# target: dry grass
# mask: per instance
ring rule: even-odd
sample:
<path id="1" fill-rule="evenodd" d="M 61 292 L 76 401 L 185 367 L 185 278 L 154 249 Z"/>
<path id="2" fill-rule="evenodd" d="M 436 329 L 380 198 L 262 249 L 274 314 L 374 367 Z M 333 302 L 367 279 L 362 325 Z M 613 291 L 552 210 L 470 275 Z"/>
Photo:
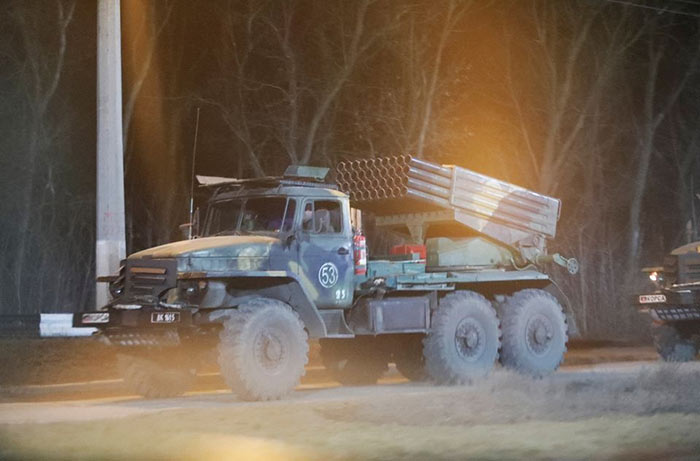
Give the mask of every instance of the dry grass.
<path id="1" fill-rule="evenodd" d="M 0 385 L 52 384 L 85 380 L 102 379 L 108 379 L 116 376 L 116 368 L 115 349 L 108 347 L 97 341 L 90 338 L 64 338 L 36 339 L 0 339 Z"/>
<path id="2" fill-rule="evenodd" d="M 636 373 L 613 375 L 609 373 L 560 373 L 541 381 L 501 372 L 469 387 L 434 387 L 419 385 L 384 386 L 371 389 L 336 389 L 300 394 L 288 401 L 241 405 L 228 395 L 192 396 L 185 400 L 189 409 L 167 410 L 168 403 L 149 405 L 155 410 L 149 414 L 85 422 L 0 425 L 0 458 L 165 459 L 450 459 L 478 458 L 493 459 L 554 458 L 558 459 L 611 458 L 651 459 L 675 457 L 692 458 L 700 455 L 700 372 L 697 367 L 661 365 Z M 118 404 L 133 407 L 146 405 L 141 400 Z"/>
<path id="3" fill-rule="evenodd" d="M 396 395 L 368 405 L 359 403 L 352 408 L 345 407 L 335 415 L 331 409 L 325 415 L 330 418 L 336 417 L 349 421 L 361 420 L 379 424 L 393 422 L 408 425 L 501 424 L 534 420 L 569 421 L 619 414 L 644 416 L 659 413 L 700 413 L 700 370 L 687 368 L 681 365 L 660 363 L 633 374 L 625 375 L 597 373 L 575 374 L 556 374 L 545 379 L 533 379 L 502 370 L 471 386 L 451 389 L 431 400 L 429 405 L 413 406 L 414 396 Z"/>

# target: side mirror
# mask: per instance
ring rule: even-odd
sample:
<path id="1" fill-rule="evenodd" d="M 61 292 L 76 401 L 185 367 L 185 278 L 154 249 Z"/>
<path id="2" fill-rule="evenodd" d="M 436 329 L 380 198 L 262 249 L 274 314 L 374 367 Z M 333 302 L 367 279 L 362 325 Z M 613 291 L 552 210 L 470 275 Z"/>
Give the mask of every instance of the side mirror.
<path id="1" fill-rule="evenodd" d="M 192 218 L 192 222 L 186 223 L 179 225 L 179 228 L 182 234 L 183 239 L 192 239 L 197 237 L 199 233 L 199 208 L 197 208 L 193 214 Z"/>
<path id="2" fill-rule="evenodd" d="M 280 233 L 280 239 L 284 247 L 290 247 L 292 243 L 296 238 L 296 231 L 288 231 L 284 232 L 284 231 Z"/>
<path id="3" fill-rule="evenodd" d="M 185 223 L 178 226 L 181 233 L 182 239 L 190 239 L 191 235 L 192 223 Z"/>

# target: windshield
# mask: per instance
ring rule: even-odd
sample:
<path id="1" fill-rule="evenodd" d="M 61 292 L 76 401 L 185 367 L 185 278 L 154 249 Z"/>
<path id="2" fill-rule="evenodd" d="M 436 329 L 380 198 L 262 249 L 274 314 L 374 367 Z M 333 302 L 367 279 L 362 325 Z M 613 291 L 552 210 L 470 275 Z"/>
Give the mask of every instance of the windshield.
<path id="1" fill-rule="evenodd" d="M 205 236 L 231 235 L 264 232 L 275 233 L 282 229 L 291 230 L 293 225 L 295 205 L 295 200 L 280 197 L 258 197 L 252 198 L 215 202 L 210 205 L 207 221 Z"/>

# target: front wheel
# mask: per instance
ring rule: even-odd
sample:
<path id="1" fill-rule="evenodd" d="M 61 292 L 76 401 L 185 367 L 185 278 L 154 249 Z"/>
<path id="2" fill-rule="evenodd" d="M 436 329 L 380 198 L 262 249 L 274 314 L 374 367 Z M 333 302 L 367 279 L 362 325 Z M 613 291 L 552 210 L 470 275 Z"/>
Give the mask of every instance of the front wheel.
<path id="1" fill-rule="evenodd" d="M 424 341 L 424 356 L 427 375 L 439 383 L 465 383 L 488 374 L 492 369 L 497 358 L 500 345 L 500 334 L 498 317 L 490 302 L 480 294 L 468 291 L 461 291 L 448 294 L 440 302 L 438 309 L 433 313 L 431 327 Z"/>
<path id="2" fill-rule="evenodd" d="M 501 361 L 504 366 L 524 374 L 540 376 L 550 373 L 557 369 L 563 360 L 568 338 L 566 322 L 561 306 L 555 297 L 543 290 L 535 289 L 527 289 L 518 292 L 508 299 L 502 307 L 501 314 L 503 338 Z"/>
<path id="3" fill-rule="evenodd" d="M 219 353 L 218 359 L 222 375 L 227 384 L 238 397 L 244 400 L 264 400 L 279 399 L 293 390 L 299 383 L 305 372 L 305 366 L 308 360 L 308 348 L 307 335 L 300 319 L 290 306 L 280 301 L 266 298 L 257 298 L 243 304 L 229 315 L 220 334 Z"/>

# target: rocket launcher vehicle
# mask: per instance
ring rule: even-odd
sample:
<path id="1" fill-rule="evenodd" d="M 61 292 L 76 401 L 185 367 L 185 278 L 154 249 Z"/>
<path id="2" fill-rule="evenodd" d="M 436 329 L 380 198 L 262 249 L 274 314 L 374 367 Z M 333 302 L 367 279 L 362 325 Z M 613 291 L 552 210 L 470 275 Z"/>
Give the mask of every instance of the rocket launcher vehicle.
<path id="1" fill-rule="evenodd" d="M 575 259 L 547 253 L 547 240 L 555 238 L 561 205 L 560 200 L 457 166 L 440 165 L 406 155 L 341 162 L 335 168 L 335 179 L 340 190 L 348 194 L 354 207 L 371 212 L 375 217 L 375 226 L 405 234 L 417 243 L 426 243 L 428 250 L 428 266 L 434 269 L 482 267 L 486 265 L 509 266 L 519 268 L 551 262 L 561 265 L 574 275 L 578 270 L 578 263 Z"/>

